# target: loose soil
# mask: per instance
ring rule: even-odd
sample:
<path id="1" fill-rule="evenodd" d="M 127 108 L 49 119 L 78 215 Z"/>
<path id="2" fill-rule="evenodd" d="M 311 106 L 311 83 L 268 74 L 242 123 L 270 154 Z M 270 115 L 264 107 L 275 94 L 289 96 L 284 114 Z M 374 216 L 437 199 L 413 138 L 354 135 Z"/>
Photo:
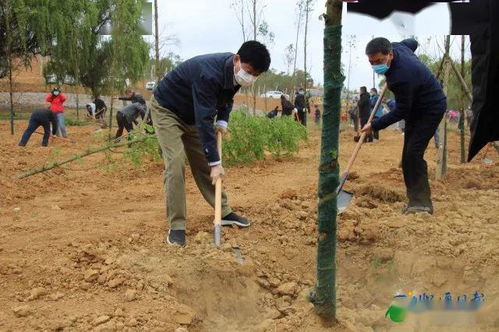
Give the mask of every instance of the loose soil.
<path id="1" fill-rule="evenodd" d="M 163 241 L 167 229 L 162 181 L 163 163 L 146 160 L 138 169 L 122 159 L 121 153 L 97 154 L 78 162 L 22 180 L 12 178 L 24 170 L 83 151 L 90 145 L 100 144 L 96 126 L 68 127 L 69 135 L 78 143 L 53 142 L 48 149 L 40 147 L 41 136 L 35 134 L 25 149 L 16 145 L 27 123 L 19 120 L 16 125 L 16 135 L 11 136 L 7 120 L 0 123 L 0 226 L 0 331 L 7 331 L 223 331 L 434 331 L 499 331 L 499 156 L 491 151 L 488 157 L 496 161 L 491 164 L 481 163 L 481 155 L 469 164 L 459 164 L 458 135 L 450 133 L 449 170 L 444 180 L 431 182 L 436 214 L 402 216 L 400 212 L 405 202 L 405 189 L 401 171 L 398 167 L 403 138 L 399 132 L 388 130 L 381 132 L 381 141 L 363 146 L 346 188 L 356 193 L 352 204 L 338 220 L 337 276 L 338 322 L 330 326 L 317 317 L 306 295 L 315 282 L 316 252 L 316 195 L 320 132 L 311 127 L 309 139 L 294 158 L 266 161 L 228 169 L 225 183 L 233 210 L 253 220 L 253 226 L 248 229 L 224 229 L 222 250 L 216 249 L 211 245 L 213 211 L 201 197 L 188 170 L 187 175 L 188 227 L 186 248 L 168 247 Z M 481 291 L 486 297 L 474 323 L 450 322 L 440 325 L 416 315 L 410 315 L 406 322 L 398 325 L 383 317 L 395 292 L 410 290 L 441 295 L 448 290 L 457 295 Z M 352 131 L 341 133 L 340 165 L 345 165 L 354 144 Z M 436 151 L 432 141 L 426 155 L 430 173 L 434 179 Z M 237 261 L 233 247 L 240 247 L 243 261 Z M 117 160 L 110 168 L 108 157 Z"/>

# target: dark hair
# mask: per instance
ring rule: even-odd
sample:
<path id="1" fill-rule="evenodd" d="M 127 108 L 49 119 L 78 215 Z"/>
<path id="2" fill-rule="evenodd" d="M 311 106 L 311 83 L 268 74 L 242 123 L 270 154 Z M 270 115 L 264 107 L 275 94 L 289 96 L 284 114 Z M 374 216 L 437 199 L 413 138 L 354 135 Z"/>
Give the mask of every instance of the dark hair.
<path id="1" fill-rule="evenodd" d="M 378 92 L 376 88 L 371 88 L 371 91 L 375 91 L 376 94 Z"/>
<path id="2" fill-rule="evenodd" d="M 360 87 L 361 94 L 363 92 L 367 92 L 367 88 L 364 86 Z"/>
<path id="3" fill-rule="evenodd" d="M 379 37 L 372 40 L 367 44 L 366 49 L 366 55 L 371 55 L 379 53 L 381 53 L 385 55 L 389 54 L 392 50 L 393 49 L 391 44 L 389 40 L 385 38 L 381 37 Z"/>
<path id="4" fill-rule="evenodd" d="M 241 58 L 241 62 L 250 64 L 256 72 L 261 73 L 268 71 L 271 61 L 270 55 L 265 45 L 257 41 L 248 41 L 243 43 L 241 47 L 237 53 Z"/>

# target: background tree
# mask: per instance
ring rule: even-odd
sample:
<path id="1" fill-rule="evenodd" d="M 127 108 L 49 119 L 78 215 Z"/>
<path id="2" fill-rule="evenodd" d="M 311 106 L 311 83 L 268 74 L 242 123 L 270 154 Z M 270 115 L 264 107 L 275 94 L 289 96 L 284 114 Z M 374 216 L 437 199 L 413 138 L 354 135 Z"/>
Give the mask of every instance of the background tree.
<path id="1" fill-rule="evenodd" d="M 8 76 L 9 86 L 10 124 L 11 134 L 14 135 L 14 108 L 13 95 L 15 83 L 14 78 L 15 72 L 22 67 L 28 67 L 31 59 L 35 55 L 45 51 L 45 25 L 49 23 L 46 16 L 42 16 L 35 20 L 40 5 L 34 0 L 5 0 L 0 3 L 0 78 Z"/>
<path id="2" fill-rule="evenodd" d="M 231 4 L 231 8 L 234 10 L 237 19 L 241 28 L 243 40 L 243 42 L 247 41 L 247 36 L 245 16 L 246 6 L 246 0 L 233 0 Z"/>
<path id="3" fill-rule="evenodd" d="M 264 18 L 264 10 L 266 7 L 265 0 L 235 0 L 230 4 L 236 14 L 237 19 L 241 27 L 244 42 L 249 35 L 252 40 L 257 40 L 265 44 L 269 47 L 273 46 L 275 35 L 271 30 L 269 25 Z M 253 103 L 252 110 L 253 108 L 253 114 L 256 114 L 256 89 L 254 85 L 250 90 L 252 95 Z M 245 22 L 249 22 L 248 27 L 251 32 L 247 34 L 247 26 Z M 246 91 L 249 89 L 243 89 Z"/>
<path id="4" fill-rule="evenodd" d="M 315 3 L 315 0 L 304 0 L 304 9 L 305 21 L 304 42 L 304 65 L 305 77 L 307 76 L 306 74 L 308 70 L 307 67 L 307 55 L 308 51 L 307 44 L 308 30 L 308 26 L 310 14 L 313 10 L 313 7 Z M 303 80 L 303 87 L 305 91 L 307 90 L 307 86 L 308 84 L 307 80 Z"/>
<path id="5" fill-rule="evenodd" d="M 296 13 L 297 14 L 296 21 L 296 32 L 295 47 L 295 51 L 293 69 L 293 73 L 295 73 L 297 66 L 297 62 L 299 43 L 300 29 L 301 27 L 304 14 L 304 9 L 303 11 L 304 5 L 304 1 L 306 0 L 298 0 L 296 6 L 297 6 Z"/>
<path id="6" fill-rule="evenodd" d="M 255 86 L 256 89 L 262 91 L 263 88 L 270 90 L 277 90 L 285 92 L 290 92 L 294 90 L 295 86 L 295 78 L 302 82 L 306 79 L 309 87 L 314 85 L 314 81 L 310 75 L 301 70 L 296 71 L 295 75 L 290 75 L 284 72 L 280 72 L 274 69 L 272 69 L 267 72 L 261 75 L 261 77 L 256 81 Z"/>
<path id="7" fill-rule="evenodd" d="M 289 44 L 285 49 L 285 62 L 287 70 L 287 75 L 290 75 L 291 65 L 292 67 L 294 60 L 295 62 L 295 49 L 293 44 Z"/>
<path id="8" fill-rule="evenodd" d="M 64 1 L 64 4 L 55 2 L 56 7 L 51 8 L 51 15 L 57 17 L 66 24 L 68 28 L 60 28 L 55 34 L 56 38 L 50 48 L 50 59 L 45 70 L 46 75 L 56 75 L 58 82 L 64 82 L 67 75 L 74 78 L 76 82 L 91 90 L 93 96 L 96 97 L 104 93 L 124 90 L 126 79 L 135 82 L 142 78 L 148 60 L 149 47 L 142 37 L 140 25 L 142 13 L 142 0 L 98 0 L 90 1 L 80 0 Z M 111 36 L 101 36 L 102 28 L 111 22 Z"/>

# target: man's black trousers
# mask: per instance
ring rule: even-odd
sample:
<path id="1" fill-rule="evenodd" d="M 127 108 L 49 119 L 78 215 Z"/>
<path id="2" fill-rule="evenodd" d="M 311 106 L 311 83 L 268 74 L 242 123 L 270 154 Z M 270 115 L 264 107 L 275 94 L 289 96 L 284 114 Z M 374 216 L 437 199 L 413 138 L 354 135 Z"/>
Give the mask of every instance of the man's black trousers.
<path id="1" fill-rule="evenodd" d="M 19 146 L 25 146 L 29 140 L 32 134 L 35 132 L 38 127 L 43 126 L 44 130 L 44 133 L 42 142 L 42 146 L 47 146 L 48 144 L 49 139 L 50 135 L 50 122 L 39 119 L 36 115 L 32 115 L 29 121 L 29 123 L 28 127 L 24 133 L 19 144 Z"/>
<path id="2" fill-rule="evenodd" d="M 421 116 L 416 119 L 406 119 L 404 138 L 404 145 L 402 155 L 402 168 L 409 202 L 407 206 L 419 206 L 432 207 L 431 194 L 428 178 L 427 164 L 424 158 L 424 154 L 429 142 L 433 136 L 442 119 L 444 112 L 442 114 L 436 115 L 425 115 Z"/>

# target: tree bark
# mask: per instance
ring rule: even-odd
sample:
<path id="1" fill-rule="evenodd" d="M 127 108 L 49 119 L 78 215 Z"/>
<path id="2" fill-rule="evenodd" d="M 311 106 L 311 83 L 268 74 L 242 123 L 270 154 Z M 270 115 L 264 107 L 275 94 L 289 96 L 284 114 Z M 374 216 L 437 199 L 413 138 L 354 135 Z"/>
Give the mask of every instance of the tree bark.
<path id="1" fill-rule="evenodd" d="M 460 139 L 461 163 L 466 163 L 465 153 L 466 155 L 465 148 L 465 132 L 464 134 L 465 126 L 465 98 L 464 93 L 465 95 L 464 89 L 461 95 L 461 107 L 459 123 L 460 135 Z M 465 36 L 463 35 L 461 39 L 461 76 L 464 80 L 465 74 Z"/>
<path id="2" fill-rule="evenodd" d="M 257 0 L 252 0 L 253 2 L 253 39 L 256 40 L 257 40 L 257 23 L 258 25 L 257 18 Z"/>
<path id="3" fill-rule="evenodd" d="M 438 157 L 436 171 L 436 179 L 441 180 L 445 175 L 447 171 L 447 113 L 445 113 L 443 118 L 438 128 L 440 140 L 439 145 Z M 445 95 L 448 95 L 448 89 L 451 60 L 449 56 L 450 48 L 450 35 L 447 35 L 445 41 L 445 49 L 443 69 L 444 71 L 444 91 Z"/>
<path id="4" fill-rule="evenodd" d="M 156 81 L 159 82 L 162 76 L 161 74 L 160 67 L 159 43 L 159 38 L 158 17 L 158 0 L 154 0 L 155 23 L 155 64 L 155 69 Z"/>
<path id="5" fill-rule="evenodd" d="M 303 5 L 299 5 L 298 20 L 297 25 L 297 29 L 295 47 L 295 52 L 293 68 L 293 77 L 295 76 L 296 72 L 297 63 L 298 47 L 299 35 L 303 13 Z"/>
<path id="6" fill-rule="evenodd" d="M 326 4 L 327 12 L 325 16 L 324 45 L 324 103 L 323 126 L 321 138 L 321 152 L 319 172 L 318 205 L 318 221 L 317 276 L 316 284 L 310 294 L 310 300 L 314 305 L 317 313 L 326 320 L 334 321 L 336 316 L 336 256 L 337 202 L 336 189 L 339 184 L 339 137 L 341 104 L 340 100 L 344 79 L 341 70 L 341 34 L 342 0 L 328 0 Z"/>
<path id="7" fill-rule="evenodd" d="M 304 80 L 303 87 L 305 91 L 305 95 L 306 95 L 307 89 L 307 40 L 308 30 L 309 16 L 310 6 L 311 0 L 305 0 L 305 21 L 304 42 Z"/>
<path id="8" fill-rule="evenodd" d="M 14 114 L 13 92 L 14 88 L 13 83 L 13 70 L 12 47 L 12 38 L 10 14 L 11 6 L 11 1 L 7 0 L 6 5 L 4 9 L 4 13 L 6 30 L 6 54 L 8 70 L 9 84 L 9 91 L 10 113 L 10 123 L 11 135 L 14 135 L 15 131 L 14 124 Z"/>

